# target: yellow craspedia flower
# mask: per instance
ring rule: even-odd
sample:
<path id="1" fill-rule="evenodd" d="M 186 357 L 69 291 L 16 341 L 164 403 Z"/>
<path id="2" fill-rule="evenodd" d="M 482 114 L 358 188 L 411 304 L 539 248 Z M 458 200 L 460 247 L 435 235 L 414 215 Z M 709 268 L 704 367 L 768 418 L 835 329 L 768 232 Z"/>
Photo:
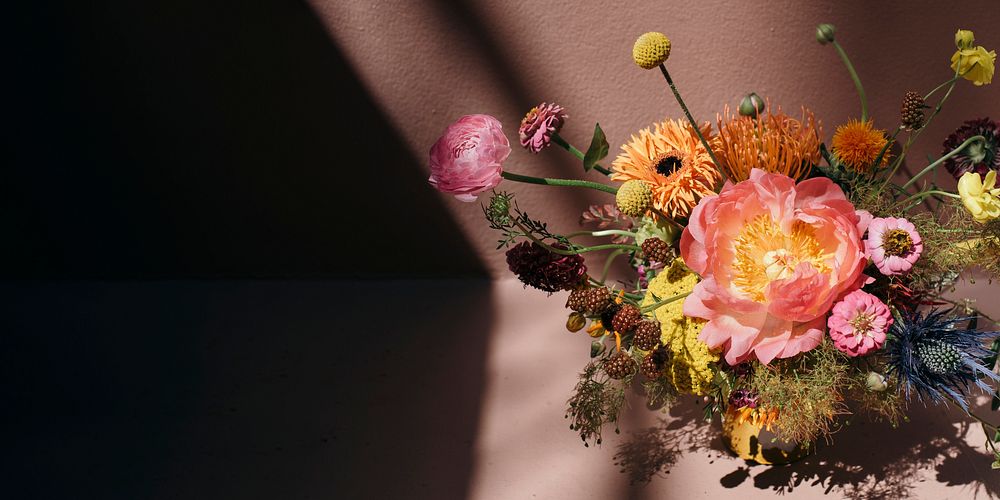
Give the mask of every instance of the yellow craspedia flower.
<path id="1" fill-rule="evenodd" d="M 633 47 L 633 59 L 636 64 L 644 69 L 651 69 L 658 66 L 667 60 L 670 54 L 671 46 L 671 42 L 664 34 L 657 32 L 647 32 L 639 37 L 636 41 Z"/>
<path id="2" fill-rule="evenodd" d="M 719 359 L 719 353 L 711 350 L 708 345 L 697 338 L 706 323 L 703 319 L 686 317 L 683 313 L 683 300 L 678 300 L 660 307 L 653 312 L 661 327 L 661 343 L 671 352 L 664 368 L 665 374 L 679 392 L 700 395 L 707 394 L 715 375 L 715 365 Z M 699 281 L 697 275 L 686 268 L 682 260 L 677 258 L 669 268 L 663 271 L 650 281 L 643 305 L 648 305 L 662 299 L 685 293 L 690 292 Z"/>
<path id="3" fill-rule="evenodd" d="M 958 182 L 958 192 L 961 197 L 963 204 L 977 222 L 984 223 L 1000 217 L 1000 188 L 996 188 L 997 175 L 996 171 L 991 170 L 983 180 L 979 173 L 969 172 L 963 175 Z"/>
<path id="4" fill-rule="evenodd" d="M 652 202 L 652 190 L 648 184 L 640 180 L 630 180 L 622 184 L 618 190 L 616 196 L 616 202 L 620 211 L 625 214 L 634 217 L 641 217 L 648 209 Z"/>
<path id="5" fill-rule="evenodd" d="M 852 170 L 859 172 L 868 172 L 872 170 L 874 162 L 888 141 L 884 131 L 874 128 L 871 121 L 864 121 L 852 120 L 847 123 L 838 127 L 832 140 L 833 151 L 839 160 Z M 887 165 L 889 158 L 888 151 L 883 156 L 879 166 Z"/>
<path id="6" fill-rule="evenodd" d="M 970 81 L 975 85 L 979 86 L 991 83 L 994 72 L 995 66 L 996 55 L 995 51 L 987 51 L 983 46 L 977 46 L 969 48 L 957 50 L 951 59 L 951 68 L 964 78 Z"/>

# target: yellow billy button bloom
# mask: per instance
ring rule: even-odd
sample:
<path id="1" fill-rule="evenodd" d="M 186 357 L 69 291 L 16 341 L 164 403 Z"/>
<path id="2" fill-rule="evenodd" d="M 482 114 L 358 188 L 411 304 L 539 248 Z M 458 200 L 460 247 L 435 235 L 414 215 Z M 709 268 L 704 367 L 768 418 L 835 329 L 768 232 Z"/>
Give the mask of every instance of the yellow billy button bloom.
<path id="1" fill-rule="evenodd" d="M 1000 217 L 1000 188 L 996 188 L 997 172 L 991 170 L 983 180 L 979 173 L 971 172 L 964 174 L 958 182 L 958 191 L 964 205 L 977 222 L 984 223 Z"/>
<path id="2" fill-rule="evenodd" d="M 995 67 L 996 51 L 988 51 L 982 46 L 972 46 L 974 39 L 971 31 L 960 30 L 956 35 L 956 45 L 960 48 L 953 55 L 951 59 L 951 68 L 964 78 L 979 86 L 991 83 Z"/>

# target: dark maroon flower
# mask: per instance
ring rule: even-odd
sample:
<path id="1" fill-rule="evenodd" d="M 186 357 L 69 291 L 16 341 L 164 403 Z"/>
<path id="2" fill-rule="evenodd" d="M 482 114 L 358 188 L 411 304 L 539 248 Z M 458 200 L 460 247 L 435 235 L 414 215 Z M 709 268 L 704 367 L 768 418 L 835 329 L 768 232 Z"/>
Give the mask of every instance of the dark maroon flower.
<path id="1" fill-rule="evenodd" d="M 752 391 L 743 389 L 732 390 L 729 397 L 729 406 L 734 409 L 738 409 L 747 407 L 752 408 L 756 408 L 759 401 L 758 395 Z"/>
<path id="2" fill-rule="evenodd" d="M 985 143 L 973 143 L 951 158 L 945 161 L 945 166 L 956 179 L 969 172 L 974 172 L 984 176 L 991 170 L 1000 170 L 1000 156 L 997 151 L 1000 146 L 1000 124 L 987 118 L 967 121 L 947 138 L 943 145 L 943 154 L 949 153 L 971 137 L 982 135 L 985 139 Z"/>
<path id="3" fill-rule="evenodd" d="M 586 268 L 583 257 L 579 255 L 561 255 L 551 252 L 537 243 L 529 242 L 522 242 L 507 251 L 506 256 L 509 269 L 525 284 L 550 293 L 561 290 L 571 290 L 584 280 L 586 275 Z M 563 245 L 555 244 L 554 248 L 565 249 Z"/>

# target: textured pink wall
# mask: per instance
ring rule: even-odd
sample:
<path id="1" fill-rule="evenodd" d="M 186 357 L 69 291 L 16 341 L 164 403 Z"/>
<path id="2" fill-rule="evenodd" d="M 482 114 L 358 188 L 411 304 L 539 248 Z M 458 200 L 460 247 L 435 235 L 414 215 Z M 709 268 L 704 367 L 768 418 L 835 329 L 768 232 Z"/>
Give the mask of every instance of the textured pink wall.
<path id="1" fill-rule="evenodd" d="M 538 101 L 557 101 L 568 109 L 570 119 L 562 134 L 579 147 L 585 148 L 595 121 L 602 123 L 614 153 L 630 133 L 659 119 L 683 116 L 657 71 L 641 71 L 631 61 L 630 50 L 636 35 L 652 30 L 665 32 L 674 42 L 669 68 L 697 120 L 712 120 L 725 104 L 736 104 L 740 96 L 751 89 L 792 111 L 807 104 L 822 121 L 827 140 L 837 125 L 860 114 L 854 87 L 832 48 L 818 45 L 813 38 L 815 24 L 829 21 L 838 27 L 838 39 L 849 53 L 867 89 L 876 126 L 895 127 L 902 93 L 911 89 L 925 92 L 951 76 L 948 65 L 955 28 L 974 29 L 979 44 L 1000 50 L 1000 7 L 995 0 L 966 1 L 960 4 L 932 1 L 887 2 L 851 1 L 654 1 L 613 3 L 591 0 L 509 1 L 311 0 L 333 37 L 414 152 L 422 158 L 446 125 L 463 114 L 486 113 L 499 117 L 513 141 L 521 115 Z M 1000 115 L 999 84 L 976 88 L 964 81 L 911 153 L 911 168 L 925 164 L 926 154 L 937 154 L 944 137 L 963 120 L 984 115 Z M 501 188 L 517 192 L 521 207 L 551 223 L 558 230 L 571 230 L 587 203 L 610 200 L 605 194 L 504 183 Z M 485 226 L 478 206 L 442 198 L 496 276 L 506 273 L 502 253 L 494 251 L 495 235 Z M 516 148 L 505 166 L 511 171 L 558 177 L 582 174 L 575 159 L 555 147 L 536 156 Z"/>

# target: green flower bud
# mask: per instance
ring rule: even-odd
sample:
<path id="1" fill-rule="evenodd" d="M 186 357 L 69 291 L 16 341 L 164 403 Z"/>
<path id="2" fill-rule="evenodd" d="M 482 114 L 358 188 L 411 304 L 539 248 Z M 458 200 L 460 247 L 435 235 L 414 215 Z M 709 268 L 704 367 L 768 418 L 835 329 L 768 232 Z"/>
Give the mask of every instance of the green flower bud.
<path id="1" fill-rule="evenodd" d="M 822 45 L 833 42 L 835 39 L 835 27 L 831 24 L 825 23 L 817 26 L 816 33 L 816 38 L 818 42 Z"/>
<path id="2" fill-rule="evenodd" d="M 889 387 L 885 376 L 876 372 L 869 372 L 866 381 L 866 386 L 870 391 L 877 392 L 883 392 Z"/>
<path id="3" fill-rule="evenodd" d="M 590 356 L 591 358 L 595 358 L 602 354 L 606 348 L 603 342 L 597 341 L 593 341 L 591 345 Z"/>
<path id="4" fill-rule="evenodd" d="M 974 39 L 974 35 L 972 31 L 968 30 L 959 29 L 955 35 L 955 44 L 958 49 L 961 50 L 971 49 L 973 47 Z"/>
<path id="5" fill-rule="evenodd" d="M 576 312 L 572 312 L 569 316 L 566 323 L 566 327 L 568 331 L 574 333 L 580 331 L 584 327 L 586 323 L 586 319 L 582 313 Z"/>
<path id="6" fill-rule="evenodd" d="M 743 97 L 739 105 L 739 112 L 741 116 L 756 117 L 766 109 L 766 104 L 764 100 L 754 92 L 751 92 Z"/>

